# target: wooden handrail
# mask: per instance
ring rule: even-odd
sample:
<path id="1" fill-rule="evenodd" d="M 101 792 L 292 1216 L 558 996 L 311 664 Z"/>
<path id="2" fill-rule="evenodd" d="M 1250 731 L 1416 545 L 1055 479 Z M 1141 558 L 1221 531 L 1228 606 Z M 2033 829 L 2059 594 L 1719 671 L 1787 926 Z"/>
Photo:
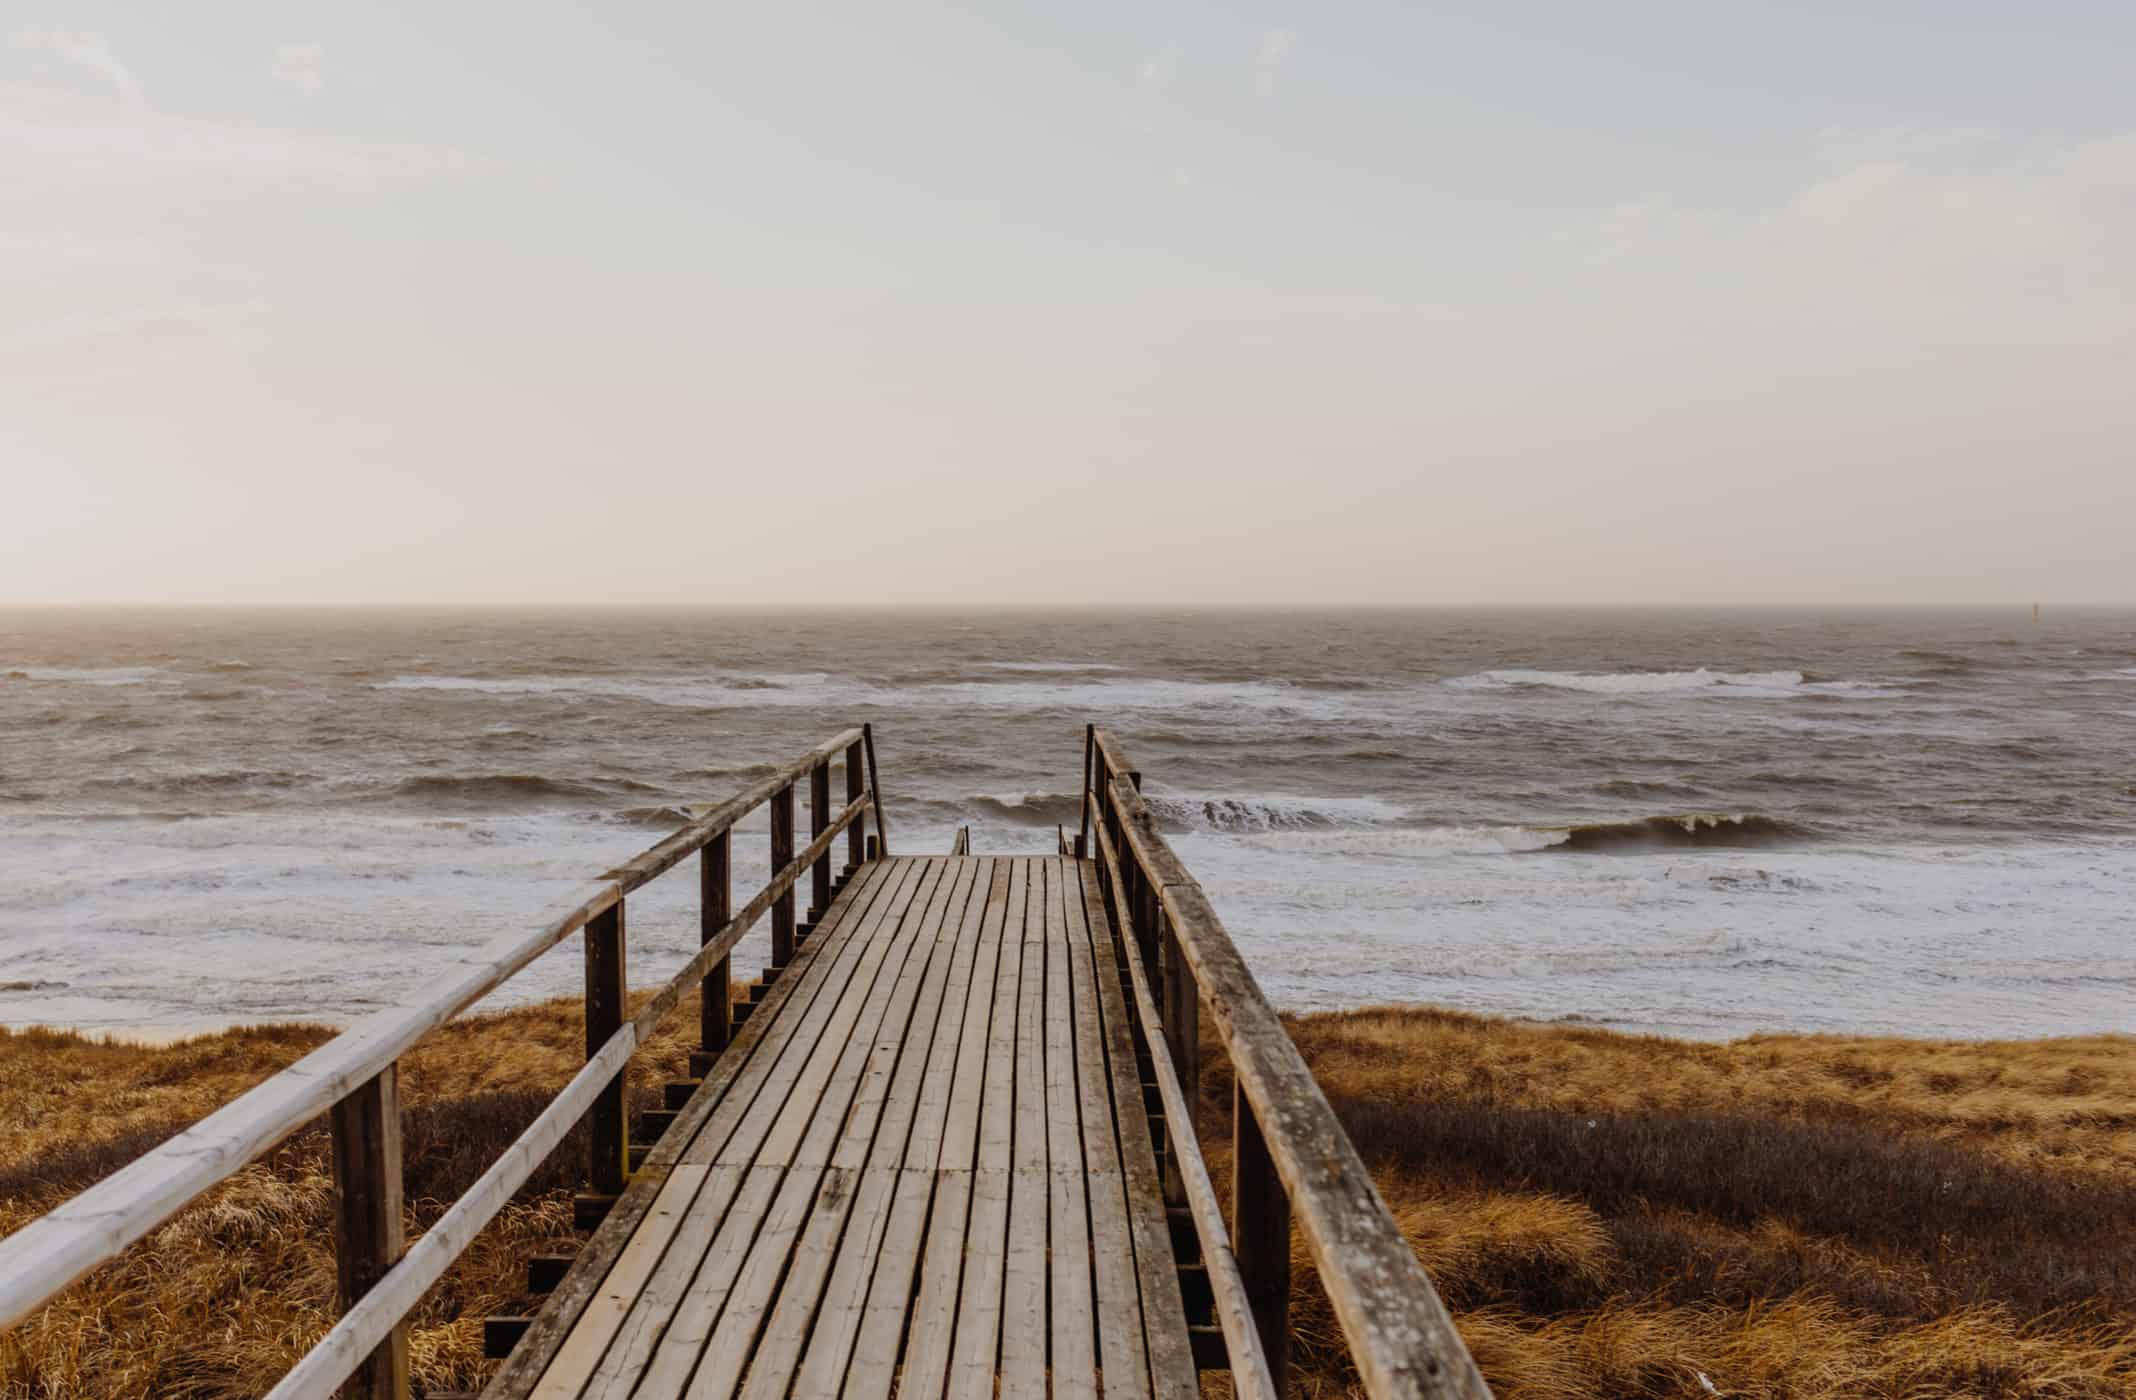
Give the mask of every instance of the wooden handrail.
<path id="1" fill-rule="evenodd" d="M 1256 1326 L 1250 1300 L 1226 1231 L 1216 1192 L 1199 1151 L 1180 1154 L 1188 1200 L 1209 1276 L 1216 1313 L 1227 1345 L 1234 1394 L 1273 1400 L 1280 1392 Z M 1140 951 L 1139 938 L 1120 879 L 1119 861 L 1102 821 L 1096 824 L 1097 861 L 1108 896 L 1121 921 L 1121 943 L 1145 1043 L 1154 1046 L 1165 1040 L 1160 1011 Z M 1165 1117 L 1171 1123 L 1192 1124 L 1193 1112 L 1169 1056 L 1151 1055 Z"/>
<path id="2" fill-rule="evenodd" d="M 603 1044 L 594 1057 L 493 1165 L 314 1347 L 269 1395 L 268 1400 L 330 1395 L 390 1333 L 563 1138 L 601 1090 L 616 1078 L 634 1048 L 645 1040 L 709 965 L 726 955 L 779 895 L 790 889 L 847 827 L 866 813 L 866 797 L 851 802 L 810 845 L 783 868 L 754 900 L 672 977 L 665 988 Z"/>
<path id="3" fill-rule="evenodd" d="M 620 907 L 626 896 L 722 836 L 758 804 L 868 739 L 863 729 L 854 727 L 826 741 L 603 876 L 574 903 L 531 935 L 507 935 L 462 958 L 468 972 L 418 1001 L 374 1014 L 179 1134 L 0 1242 L 0 1329 L 10 1327 L 97 1266 L 113 1258 L 198 1196 L 331 1107 L 389 1074 L 402 1053 L 561 941 Z M 870 807 L 880 813 L 880 796 L 871 780 L 818 840 L 775 872 L 770 885 L 700 949 L 671 984 L 602 1045 L 563 1093 L 590 1101 L 615 1078 L 639 1037 L 679 1001 L 689 980 L 701 977 L 830 844 L 838 833 L 858 824 Z M 555 1126 L 557 1105 L 553 1103 L 528 1134 Z M 614 1057 L 615 1071 L 591 1080 L 586 1077 Z M 522 1172 L 490 1209 L 490 1215 L 526 1177 Z M 527 1172 L 547 1155 L 545 1150 L 528 1158 Z M 398 1276 L 415 1249 L 386 1275 Z M 482 1181 L 488 1184 L 507 1163 L 503 1160 Z M 566 1131 L 576 1114 L 561 1116 Z"/>
<path id="4" fill-rule="evenodd" d="M 1323 1282 L 1367 1392 L 1374 1397 L 1453 1397 L 1488 1400 L 1488 1390 L 1424 1268 L 1385 1205 L 1343 1127 L 1204 894 L 1158 830 L 1126 755 L 1112 734 L 1094 726 L 1088 731 L 1086 761 L 1093 782 L 1086 791 L 1101 858 L 1143 959 L 1162 948 L 1161 1040 L 1149 1044 L 1153 1060 L 1180 1058 L 1182 1086 L 1197 1079 L 1193 1032 L 1199 1006 L 1206 1006 L 1233 1067 L 1235 1152 L 1232 1244 L 1254 1307 L 1278 1389 L 1286 1371 L 1283 1315 L 1288 1293 L 1288 1220 L 1278 1232 L 1243 1208 L 1275 1194 L 1289 1204 Z M 1191 1118 L 1172 1129 L 1192 1145 Z M 1256 1166 L 1275 1180 L 1255 1181 Z M 1197 1211 L 1197 1232 L 1208 1228 Z"/>

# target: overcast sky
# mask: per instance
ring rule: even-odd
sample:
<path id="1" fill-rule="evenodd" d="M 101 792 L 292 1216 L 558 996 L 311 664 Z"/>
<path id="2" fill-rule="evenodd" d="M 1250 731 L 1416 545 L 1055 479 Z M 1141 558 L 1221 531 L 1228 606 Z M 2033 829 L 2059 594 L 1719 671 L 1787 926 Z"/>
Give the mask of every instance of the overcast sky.
<path id="1" fill-rule="evenodd" d="M 1385 602 L 2136 601 L 2136 4 L 1998 0 L 1230 5 L 1154 3 L 727 5 L 24 3 L 0 35 L 0 601 Z"/>

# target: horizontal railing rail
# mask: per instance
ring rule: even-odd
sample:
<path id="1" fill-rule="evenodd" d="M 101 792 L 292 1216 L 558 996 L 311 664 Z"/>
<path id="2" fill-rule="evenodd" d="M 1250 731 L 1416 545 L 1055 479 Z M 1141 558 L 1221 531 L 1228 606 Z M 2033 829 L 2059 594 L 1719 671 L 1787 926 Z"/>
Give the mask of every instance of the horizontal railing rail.
<path id="1" fill-rule="evenodd" d="M 1201 1242 L 1235 1374 L 1256 1393 L 1284 1393 L 1288 1370 L 1291 1227 L 1294 1218 L 1319 1274 L 1366 1390 L 1371 1396 L 1488 1399 L 1490 1394 L 1431 1280 L 1381 1198 L 1348 1135 L 1200 887 L 1163 838 L 1140 792 L 1141 777 L 1110 732 L 1091 725 L 1086 734 L 1081 827 L 1073 842 L 1076 855 L 1096 857 L 1116 923 L 1122 930 L 1144 1034 L 1166 1111 L 1165 1193 L 1170 1204 L 1187 1209 Z M 1206 1006 L 1233 1071 L 1233 1177 L 1229 1238 L 1199 1158 L 1192 1112 L 1199 1085 L 1200 1012 Z M 1249 1308 L 1259 1346 L 1242 1349 L 1237 1334 Z"/>
<path id="2" fill-rule="evenodd" d="M 0 1329 L 12 1326 L 321 1113 L 331 1113 L 336 1179 L 336 1251 L 343 1317 L 270 1394 L 278 1400 L 326 1396 L 355 1376 L 354 1394 L 406 1395 L 407 1359 L 404 1318 L 425 1293 L 582 1118 L 593 1130 L 589 1167 L 595 1191 L 620 1192 L 629 1165 L 623 1077 L 632 1052 L 697 983 L 704 999 L 702 1054 L 716 1055 L 730 1035 L 730 954 L 767 911 L 771 912 L 774 968 L 792 960 L 796 939 L 793 890 L 804 875 L 812 876 L 812 921 L 832 899 L 831 849 L 844 832 L 851 866 L 886 850 L 870 726 L 839 733 L 611 871 L 533 934 L 500 939 L 463 958 L 467 971 L 417 1001 L 375 1014 L 0 1243 Z M 400 1212 L 398 1059 L 412 1046 L 575 932 L 587 936 L 587 1063 L 475 1184 L 405 1253 Z M 702 858 L 700 949 L 634 1016 L 626 1012 L 625 898 L 694 854 Z M 769 801 L 772 877 L 740 911 L 730 914 L 731 831 L 742 818 Z M 794 851 L 793 790 L 806 777 L 810 787 L 811 843 Z M 830 811 L 830 768 L 843 754 L 847 802 Z"/>

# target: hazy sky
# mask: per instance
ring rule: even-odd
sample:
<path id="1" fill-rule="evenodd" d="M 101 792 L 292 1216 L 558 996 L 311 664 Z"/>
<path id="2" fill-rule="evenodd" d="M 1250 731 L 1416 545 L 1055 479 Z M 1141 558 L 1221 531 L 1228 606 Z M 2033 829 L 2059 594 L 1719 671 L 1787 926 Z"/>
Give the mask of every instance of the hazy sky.
<path id="1" fill-rule="evenodd" d="M 2136 6 L 1999 0 L 1229 5 L 1130 3 L 924 5 L 96 3 L 20 0 L 0 36 L 0 601 L 1992 601 L 2136 600 Z"/>

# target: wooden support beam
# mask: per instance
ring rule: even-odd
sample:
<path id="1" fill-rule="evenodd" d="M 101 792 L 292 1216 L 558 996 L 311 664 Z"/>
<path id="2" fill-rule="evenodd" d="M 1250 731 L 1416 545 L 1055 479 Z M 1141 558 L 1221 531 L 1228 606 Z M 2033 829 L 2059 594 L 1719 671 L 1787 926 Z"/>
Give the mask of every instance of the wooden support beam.
<path id="1" fill-rule="evenodd" d="M 860 799 L 865 791 L 868 780 L 864 750 L 861 742 L 856 742 L 846 748 L 844 762 L 846 796 L 848 805 Z M 863 817 L 848 827 L 848 843 L 847 864 L 849 873 L 867 858 L 866 830 L 867 820 Z"/>
<path id="2" fill-rule="evenodd" d="M 625 1022 L 627 997 L 625 907 L 620 901 L 587 924 L 585 932 L 585 1037 L 587 1058 L 591 1060 Z M 626 1070 L 621 1069 L 599 1093 L 586 1116 L 590 1136 L 589 1177 L 595 1193 L 619 1195 L 626 1183 L 628 1142 L 625 1115 Z"/>
<path id="3" fill-rule="evenodd" d="M 1232 1241 L 1233 1251 L 1276 1392 L 1279 1396 L 1287 1390 L 1290 1334 L 1288 1312 L 1291 1283 L 1291 1207 L 1253 1109 L 1234 1080 Z"/>
<path id="4" fill-rule="evenodd" d="M 795 823 L 793 786 L 789 784 L 774 793 L 770 801 L 770 867 L 775 872 L 783 869 L 793 860 Z M 776 898 L 772 906 L 772 959 L 775 966 L 783 967 L 793 960 L 795 945 L 795 900 L 790 886 Z"/>
<path id="5" fill-rule="evenodd" d="M 701 892 L 700 907 L 701 945 L 712 943 L 731 919 L 732 882 L 730 833 L 722 832 L 706 845 L 701 854 Z M 715 1055 L 726 1047 L 731 1037 L 731 959 L 722 957 L 707 970 L 700 984 L 700 1046 L 707 1055 Z"/>
<path id="6" fill-rule="evenodd" d="M 817 765 L 810 773 L 809 796 L 810 835 L 813 841 L 824 834 L 831 819 L 830 770 L 827 760 Z M 828 845 L 812 866 L 811 901 L 808 918 L 811 925 L 820 920 L 830 905 L 832 897 L 832 864 Z"/>
<path id="7" fill-rule="evenodd" d="M 1088 853 L 1093 767 L 1095 756 L 1095 725 L 1086 724 L 1086 740 L 1083 757 L 1082 784 L 1080 800 L 1079 830 L 1075 839 L 1074 854 L 1078 859 L 1085 858 Z"/>
<path id="8" fill-rule="evenodd" d="M 389 1065 L 334 1105 L 330 1112 L 335 1203 L 334 1236 L 339 1304 L 344 1313 L 354 1306 L 402 1256 L 406 1247 L 402 1211 L 402 1136 L 396 1065 Z M 410 1395 L 408 1331 L 404 1321 L 361 1363 L 339 1392 L 344 1400 L 407 1400 Z"/>
<path id="9" fill-rule="evenodd" d="M 865 754 L 868 790 L 871 795 L 875 818 L 875 845 L 881 855 L 886 856 L 892 854 L 887 839 L 887 829 L 883 814 L 882 797 L 872 732 L 872 724 L 862 724 L 862 745 Z"/>

